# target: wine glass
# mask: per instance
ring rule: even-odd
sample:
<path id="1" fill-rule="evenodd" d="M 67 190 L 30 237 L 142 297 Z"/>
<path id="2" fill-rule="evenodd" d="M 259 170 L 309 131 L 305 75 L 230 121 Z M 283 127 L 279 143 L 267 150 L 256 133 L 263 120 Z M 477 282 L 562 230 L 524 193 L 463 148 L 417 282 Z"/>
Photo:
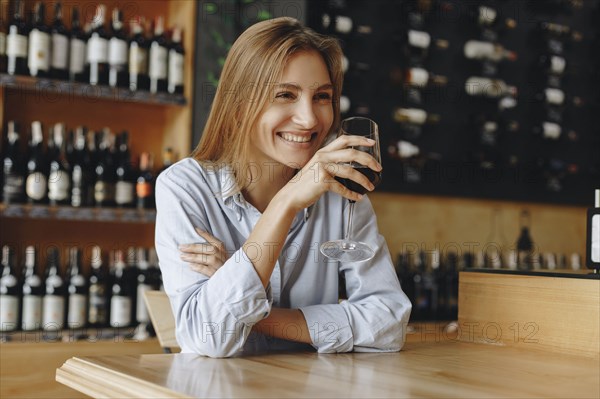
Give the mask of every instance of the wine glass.
<path id="1" fill-rule="evenodd" d="M 320 250 L 327 258 L 343 262 L 359 262 L 366 261 L 372 258 L 375 254 L 374 250 L 366 243 L 356 241 L 351 238 L 352 232 L 352 224 L 355 201 L 349 199 L 349 204 L 348 221 L 344 239 L 327 241 L 321 245 Z M 338 137 L 342 135 L 353 135 L 366 137 L 375 140 L 374 146 L 355 146 L 351 148 L 368 153 L 378 162 L 381 164 L 380 146 L 379 140 L 378 125 L 370 119 L 363 117 L 353 117 L 342 120 Z M 375 187 L 381 182 L 381 172 L 377 172 L 364 165 L 357 162 L 350 162 L 348 165 L 365 175 Z M 360 184 L 350 179 L 335 177 L 339 182 L 352 191 L 362 194 L 366 193 L 367 189 Z"/>

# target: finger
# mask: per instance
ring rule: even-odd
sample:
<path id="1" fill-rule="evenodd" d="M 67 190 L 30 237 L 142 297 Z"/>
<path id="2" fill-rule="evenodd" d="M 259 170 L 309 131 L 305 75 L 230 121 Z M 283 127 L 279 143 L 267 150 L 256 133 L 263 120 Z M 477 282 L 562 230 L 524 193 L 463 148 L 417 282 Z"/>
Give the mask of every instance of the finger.
<path id="1" fill-rule="evenodd" d="M 331 162 L 340 163 L 349 163 L 354 162 L 366 166 L 375 171 L 381 171 L 382 167 L 372 155 L 366 152 L 351 148 L 347 148 L 340 150 L 331 152 L 326 155 L 327 160 Z"/>
<path id="2" fill-rule="evenodd" d="M 333 151 L 341 149 L 352 146 L 374 146 L 376 141 L 363 136 L 349 135 L 341 135 L 334 140 L 329 144 L 322 149 L 328 151 Z"/>
<path id="3" fill-rule="evenodd" d="M 198 234 L 208 242 L 218 248 L 221 248 L 223 245 L 223 243 L 209 233 L 196 227 L 195 229 Z"/>
<path id="4" fill-rule="evenodd" d="M 192 254 L 214 254 L 218 252 L 218 250 L 212 244 L 208 243 L 197 243 L 195 244 L 190 244 L 180 245 L 178 248 L 181 253 Z"/>
<path id="5" fill-rule="evenodd" d="M 330 191 L 334 192 L 347 199 L 353 201 L 361 201 L 363 197 L 364 196 L 360 194 L 350 190 L 340 183 L 336 181 L 330 184 Z"/>
<path id="6" fill-rule="evenodd" d="M 359 184 L 369 191 L 374 191 L 375 187 L 371 181 L 362 173 L 358 170 L 350 166 L 346 165 L 338 165 L 339 167 L 337 171 L 337 177 L 351 180 Z"/>
<path id="7" fill-rule="evenodd" d="M 190 269 L 194 271 L 204 275 L 208 277 L 212 277 L 216 271 L 216 270 L 211 267 L 205 265 L 199 264 L 190 264 Z"/>
<path id="8" fill-rule="evenodd" d="M 186 262 L 191 263 L 196 263 L 205 264 L 209 265 L 217 263 L 217 257 L 213 254 L 208 254 L 204 253 L 198 254 L 185 253 L 180 255 L 180 259 Z"/>

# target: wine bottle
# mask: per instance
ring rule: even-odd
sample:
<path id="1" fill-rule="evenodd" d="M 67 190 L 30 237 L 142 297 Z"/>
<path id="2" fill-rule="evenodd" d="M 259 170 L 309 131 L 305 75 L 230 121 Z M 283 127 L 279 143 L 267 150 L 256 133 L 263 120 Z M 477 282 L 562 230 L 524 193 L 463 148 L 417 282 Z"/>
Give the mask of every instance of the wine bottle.
<path id="1" fill-rule="evenodd" d="M 3 169 L 2 180 L 2 186 L 3 202 L 7 204 L 12 203 L 20 203 L 24 200 L 25 174 L 24 166 L 19 151 L 19 135 L 17 125 L 15 121 L 9 121 L 7 125 L 7 133 L 4 154 L 2 158 Z"/>
<path id="2" fill-rule="evenodd" d="M 20 303 L 19 303 L 21 294 L 20 290 L 19 281 L 16 274 L 15 254 L 13 248 L 5 244 L 2 249 L 2 271 L 0 275 L 0 331 L 12 331 L 18 329 Z"/>
<path id="3" fill-rule="evenodd" d="M 42 325 L 42 329 L 46 331 L 52 331 L 62 329 L 64 325 L 66 301 L 65 302 L 66 288 L 65 282 L 60 272 L 60 256 L 58 248 L 53 247 L 48 250 L 47 259 L 47 265 L 45 275 L 45 294 L 43 298 Z"/>
<path id="4" fill-rule="evenodd" d="M 129 146 L 129 136 L 128 132 L 124 131 L 118 136 L 118 147 L 116 175 L 115 196 L 115 202 L 118 207 L 131 207 L 135 206 L 135 177 L 132 170 Z"/>
<path id="5" fill-rule="evenodd" d="M 50 28 L 45 25 L 45 6 L 43 2 L 37 2 L 35 6 L 34 18 L 31 31 L 29 33 L 28 62 L 29 72 L 31 76 L 38 77 L 49 77 L 51 52 L 51 45 Z"/>
<path id="6" fill-rule="evenodd" d="M 150 80 L 148 74 L 148 54 L 149 44 L 144 35 L 142 24 L 136 19 L 131 19 L 131 28 L 132 36 L 129 43 L 129 87 L 131 91 L 142 90 L 149 90 L 150 86 Z"/>
<path id="7" fill-rule="evenodd" d="M 89 78 L 89 84 L 94 85 L 104 85 L 108 84 L 108 35 L 105 30 L 104 26 L 105 22 L 106 8 L 103 4 L 99 4 L 96 9 L 96 12 L 92 22 L 90 35 L 87 43 L 86 74 Z"/>
<path id="8" fill-rule="evenodd" d="M 153 281 L 151 272 L 149 270 L 149 263 L 145 248 L 140 247 L 136 249 L 137 260 L 136 264 L 137 268 L 137 276 L 136 297 L 137 299 L 135 317 L 137 323 L 144 323 L 146 324 L 150 322 L 149 316 L 144 299 L 144 292 L 157 289 Z"/>
<path id="9" fill-rule="evenodd" d="M 408 123 L 417 125 L 434 124 L 440 122 L 440 116 L 436 114 L 431 114 L 422 109 L 412 108 L 407 108 L 399 107 L 394 110 L 393 117 L 396 122 L 401 123 Z"/>
<path id="10" fill-rule="evenodd" d="M 567 62 L 565 58 L 558 55 L 546 54 L 541 55 L 538 61 L 538 65 L 541 70 L 546 73 L 555 75 L 560 76 L 564 75 L 567 66 Z"/>
<path id="11" fill-rule="evenodd" d="M 152 276 L 153 287 L 156 287 L 156 290 L 164 291 L 162 276 L 159 266 L 159 262 L 157 253 L 155 247 L 150 247 L 148 250 L 149 274 Z"/>
<path id="12" fill-rule="evenodd" d="M 168 55 L 168 84 L 167 91 L 172 94 L 183 94 L 184 90 L 184 57 L 185 53 L 182 41 L 182 30 L 178 27 L 173 28 L 171 44 Z"/>
<path id="13" fill-rule="evenodd" d="M 424 68 L 418 67 L 403 69 L 399 67 L 392 67 L 390 75 L 390 79 L 393 84 L 411 86 L 420 88 L 424 88 L 430 86 L 443 86 L 447 84 L 447 77 L 440 75 L 436 75 L 431 73 Z"/>
<path id="14" fill-rule="evenodd" d="M 403 160 L 404 159 L 409 159 L 418 156 L 421 152 L 419 147 L 410 142 L 403 140 L 398 140 L 395 144 L 388 147 L 388 152 L 392 157 Z"/>
<path id="15" fill-rule="evenodd" d="M 81 328 L 85 327 L 87 320 L 87 304 L 88 300 L 87 295 L 87 282 L 82 270 L 81 259 L 81 253 L 80 249 L 76 247 L 69 248 L 69 267 L 67 275 L 68 281 L 68 301 L 67 322 L 68 328 Z"/>
<path id="16" fill-rule="evenodd" d="M 164 25 L 163 16 L 156 18 L 154 26 L 154 35 L 150 43 L 149 50 L 149 66 L 150 92 L 154 93 L 167 91 L 167 71 L 168 65 L 167 54 L 168 56 L 167 41 L 164 32 Z"/>
<path id="17" fill-rule="evenodd" d="M 534 125 L 532 129 L 532 133 L 534 136 L 549 140 L 558 140 L 563 137 L 564 129 L 560 124 L 552 122 L 546 121 L 541 122 L 541 123 Z M 569 130 L 564 135 L 568 141 L 576 141 L 578 137 L 577 131 Z"/>
<path id="18" fill-rule="evenodd" d="M 74 158 L 71 170 L 71 206 L 76 207 L 89 206 L 92 202 L 91 194 L 92 194 L 91 182 L 90 163 L 89 157 L 86 148 L 86 139 L 83 127 L 80 126 L 76 128 L 74 138 Z"/>
<path id="19" fill-rule="evenodd" d="M 58 123 L 54 125 L 52 132 L 53 136 L 53 147 L 51 151 L 48 184 L 48 197 L 51 205 L 68 204 L 70 201 L 71 177 L 70 167 L 67 162 L 65 154 L 65 137 L 64 133 L 65 125 Z"/>
<path id="20" fill-rule="evenodd" d="M 41 123 L 38 121 L 33 121 L 31 127 L 31 139 L 29 145 L 30 156 L 27 165 L 27 176 L 25 186 L 27 198 L 29 203 L 45 203 L 47 199 L 48 179 L 47 164 L 45 161 L 45 156 L 43 146 L 43 136 Z"/>
<path id="21" fill-rule="evenodd" d="M 594 269 L 596 274 L 600 273 L 600 189 L 596 189 L 594 192 L 595 196 L 594 201 L 594 207 L 588 208 L 587 215 L 586 254 L 586 266 L 590 269 Z"/>
<path id="22" fill-rule="evenodd" d="M 111 206 L 114 205 L 115 197 L 115 173 L 113 155 L 113 145 L 114 137 L 107 128 L 101 134 L 102 138 L 100 143 L 99 152 L 99 159 L 95 166 L 94 202 L 96 206 L 101 207 Z"/>
<path id="23" fill-rule="evenodd" d="M 13 15 L 9 25 L 6 41 L 7 71 L 8 75 L 29 75 L 29 70 L 27 61 L 28 51 L 29 27 L 25 20 L 24 9 L 24 2 L 21 0 L 14 0 L 14 6 Z"/>
<path id="24" fill-rule="evenodd" d="M 50 69 L 50 76 L 57 79 L 67 80 L 69 76 L 68 64 L 69 60 L 69 33 L 63 22 L 62 7 L 60 2 L 55 3 L 55 4 L 55 16 L 51 31 L 51 44 L 52 53 Z"/>
<path id="25" fill-rule="evenodd" d="M 7 37 L 6 28 L 4 17 L 0 18 L 0 73 L 7 73 L 7 66 L 6 45 L 6 41 Z M 2 16 L 6 15 L 5 12 L 4 7 L 0 5 L 0 12 Z"/>
<path id="26" fill-rule="evenodd" d="M 132 303 L 131 286 L 131 282 L 127 280 L 129 274 L 125 265 L 123 253 L 120 249 L 114 252 L 114 263 L 111 269 L 111 288 L 110 311 L 110 327 L 126 327 L 131 325 Z"/>
<path id="27" fill-rule="evenodd" d="M 69 43 L 69 80 L 79 82 L 87 82 L 85 70 L 87 53 L 86 48 L 87 37 L 84 31 L 82 30 L 80 21 L 79 10 L 75 5 L 72 9 L 72 16 L 71 29 Z"/>
<path id="28" fill-rule="evenodd" d="M 580 97 L 567 95 L 563 90 L 556 88 L 548 87 L 543 90 L 534 94 L 534 101 L 539 103 L 543 103 L 550 106 L 557 106 L 572 105 L 578 107 L 583 106 L 584 102 Z"/>
<path id="29" fill-rule="evenodd" d="M 348 35 L 352 34 L 357 36 L 364 35 L 370 35 L 372 32 L 372 27 L 368 25 L 356 25 L 350 17 L 342 15 L 336 15 L 332 16 L 329 14 L 323 14 L 321 22 L 326 31 L 333 34 L 344 35 Z"/>
<path id="30" fill-rule="evenodd" d="M 95 327 L 103 327 L 107 325 L 108 321 L 108 301 L 107 292 L 108 280 L 102 266 L 102 254 L 99 246 L 94 246 L 92 250 L 91 267 L 91 271 L 89 279 L 89 292 L 88 315 L 88 325 Z"/>
<path id="31" fill-rule="evenodd" d="M 163 165 L 161 170 L 160 170 L 159 174 L 163 172 L 171 166 L 174 162 L 174 158 L 175 156 L 172 147 L 168 147 L 164 149 L 162 156 Z"/>
<path id="32" fill-rule="evenodd" d="M 472 96 L 481 96 L 495 99 L 507 96 L 516 97 L 517 93 L 517 87 L 507 85 L 503 80 L 483 77 L 469 77 L 465 83 L 465 87 L 466 93 Z"/>
<path id="33" fill-rule="evenodd" d="M 155 206 L 154 201 L 154 176 L 152 173 L 153 162 L 151 153 L 143 152 L 140 157 L 139 174 L 136 183 L 137 209 L 154 209 Z"/>
<path id="34" fill-rule="evenodd" d="M 533 250 L 534 244 L 530 232 L 530 216 L 529 212 L 525 210 L 521 212 L 520 219 L 521 230 L 516 244 L 517 252 L 517 267 L 521 270 L 531 270 L 533 267 Z"/>
<path id="35" fill-rule="evenodd" d="M 513 61 L 517 60 L 517 55 L 515 52 L 508 50 L 501 45 L 496 43 L 474 40 L 468 40 L 465 44 L 463 50 L 465 57 L 472 60 L 486 60 L 495 62 L 499 62 L 504 60 Z"/>
<path id="36" fill-rule="evenodd" d="M 127 72 L 128 52 L 128 45 L 125 33 L 123 27 L 123 12 L 117 8 L 114 8 L 112 16 L 112 35 L 109 40 L 108 45 L 109 82 L 109 86 L 114 87 L 128 87 L 128 76 Z"/>
<path id="37" fill-rule="evenodd" d="M 36 250 L 34 246 L 27 246 L 25 252 L 25 260 L 23 270 L 23 287 L 22 285 L 23 299 L 21 329 L 25 331 L 36 330 L 41 329 L 42 323 L 42 300 L 44 293 L 44 289 L 37 264 L 36 254 Z"/>

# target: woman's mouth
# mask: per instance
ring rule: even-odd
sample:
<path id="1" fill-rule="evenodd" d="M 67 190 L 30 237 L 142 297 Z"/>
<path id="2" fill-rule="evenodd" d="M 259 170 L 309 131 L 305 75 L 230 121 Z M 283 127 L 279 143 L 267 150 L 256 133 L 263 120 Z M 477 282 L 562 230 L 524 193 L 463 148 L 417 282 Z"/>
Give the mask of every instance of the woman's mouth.
<path id="1" fill-rule="evenodd" d="M 298 143 L 307 143 L 317 138 L 317 134 L 318 133 L 314 132 L 310 134 L 299 134 L 287 132 L 278 132 L 277 135 L 287 142 Z"/>

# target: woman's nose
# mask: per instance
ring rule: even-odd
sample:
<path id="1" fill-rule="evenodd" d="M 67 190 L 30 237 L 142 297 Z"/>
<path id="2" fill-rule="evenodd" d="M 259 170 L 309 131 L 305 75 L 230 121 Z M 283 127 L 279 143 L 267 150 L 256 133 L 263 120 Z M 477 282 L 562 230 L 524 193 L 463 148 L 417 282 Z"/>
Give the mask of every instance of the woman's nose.
<path id="1" fill-rule="evenodd" d="M 304 98 L 302 98 L 297 101 L 292 120 L 299 126 L 307 130 L 312 128 L 317 125 L 318 119 L 314 109 L 314 105 L 313 102 Z"/>

